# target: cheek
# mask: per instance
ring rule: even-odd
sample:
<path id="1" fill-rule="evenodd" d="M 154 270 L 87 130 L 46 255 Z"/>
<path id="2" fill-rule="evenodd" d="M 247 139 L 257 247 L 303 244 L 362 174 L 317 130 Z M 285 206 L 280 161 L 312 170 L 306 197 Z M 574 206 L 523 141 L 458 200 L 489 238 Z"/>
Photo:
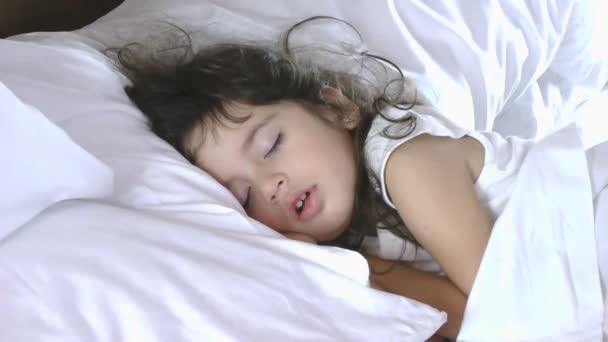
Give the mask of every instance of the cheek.
<path id="1" fill-rule="evenodd" d="M 281 218 L 281 214 L 274 209 L 276 208 L 272 208 L 265 206 L 259 206 L 251 215 L 251 217 L 264 224 L 276 231 L 281 232 L 286 231 L 288 228 Z"/>

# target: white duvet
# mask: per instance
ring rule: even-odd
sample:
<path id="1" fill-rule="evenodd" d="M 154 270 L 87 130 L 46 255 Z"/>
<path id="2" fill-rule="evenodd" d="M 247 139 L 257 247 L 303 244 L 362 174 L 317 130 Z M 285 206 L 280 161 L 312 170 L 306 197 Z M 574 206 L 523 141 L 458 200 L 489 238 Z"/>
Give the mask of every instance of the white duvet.
<path id="1" fill-rule="evenodd" d="M 599 22 L 594 21 L 605 2 L 581 1 L 377 1 L 287 2 L 275 0 L 249 1 L 127 0 L 120 8 L 80 32 L 26 35 L 0 42 L 0 81 L 21 101 L 40 110 L 78 144 L 114 172 L 114 192 L 109 198 L 104 191 L 103 201 L 75 199 L 53 205 L 0 243 L 0 341 L 198 341 L 202 340 L 423 341 L 443 323 L 445 315 L 423 304 L 366 288 L 368 271 L 364 260 L 354 253 L 286 240 L 273 231 L 243 216 L 237 201 L 225 189 L 185 161 L 167 145 L 149 133 L 143 119 L 121 90 L 126 81 L 91 47 L 116 46 L 146 38 L 152 18 L 169 19 L 196 29 L 209 24 L 200 39 L 217 40 L 237 36 L 269 39 L 298 19 L 320 14 L 333 15 L 349 20 L 359 28 L 369 48 L 396 61 L 443 113 L 467 128 L 489 129 L 540 138 L 572 119 L 571 113 L 585 99 L 598 92 L 608 78 L 607 43 L 600 38 Z M 539 179 L 550 181 L 544 168 L 551 165 L 551 154 L 534 153 L 526 165 L 525 186 L 496 225 L 470 298 L 460 339 L 464 341 L 522 341 L 553 340 L 594 341 L 600 339 L 603 310 L 590 217 L 588 194 L 565 187 L 551 191 L 551 203 Z M 586 170 L 575 168 L 564 170 L 576 182 L 585 183 Z M 555 215 L 529 215 L 531 208 L 545 209 L 549 202 Z M 574 139 L 567 129 L 552 137 Z M 322 34 L 338 36 L 344 31 L 329 29 Z M 581 159 L 580 151 L 572 151 L 567 158 Z M 549 152 L 560 139 L 543 144 Z M 45 178 L 44 169 L 38 169 L 37 177 Z M 568 210 L 575 202 L 579 210 Z"/>
<path id="2" fill-rule="evenodd" d="M 504 210 L 495 223 L 468 301 L 459 341 L 602 341 L 605 312 L 598 262 L 598 249 L 606 249 L 607 242 L 596 230 L 608 231 L 608 222 L 595 222 L 594 198 L 599 198 L 592 186 L 584 148 L 576 126 L 571 125 L 543 139 L 530 150 L 522 165 L 516 186 Z M 608 170 L 607 155 L 602 165 L 593 164 L 600 167 L 604 179 L 594 176 L 594 182 L 601 181 L 602 197 L 608 197 Z M 608 205 L 597 200 L 597 212 L 608 212 Z M 602 145 L 602 154 L 608 153 L 608 145 Z"/>

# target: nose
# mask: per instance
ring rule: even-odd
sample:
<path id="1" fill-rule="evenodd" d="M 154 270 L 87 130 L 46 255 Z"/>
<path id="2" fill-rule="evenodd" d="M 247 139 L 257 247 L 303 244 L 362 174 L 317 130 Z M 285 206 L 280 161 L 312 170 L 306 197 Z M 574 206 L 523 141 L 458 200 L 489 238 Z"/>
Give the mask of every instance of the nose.
<path id="1" fill-rule="evenodd" d="M 286 178 L 285 174 L 275 173 L 264 176 L 260 183 L 261 192 L 262 192 L 265 198 L 269 203 L 274 204 L 278 203 L 281 199 L 284 196 L 287 184 Z"/>

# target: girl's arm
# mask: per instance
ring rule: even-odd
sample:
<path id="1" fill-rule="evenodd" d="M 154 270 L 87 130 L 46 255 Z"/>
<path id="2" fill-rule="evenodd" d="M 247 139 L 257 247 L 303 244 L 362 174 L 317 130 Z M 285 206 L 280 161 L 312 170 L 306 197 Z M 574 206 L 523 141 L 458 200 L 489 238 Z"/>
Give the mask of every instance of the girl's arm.
<path id="1" fill-rule="evenodd" d="M 389 158 L 385 173 L 386 184 L 391 198 L 405 223 L 421 245 L 433 256 L 457 287 L 468 297 L 491 232 L 492 222 L 488 209 L 484 207 L 478 199 L 474 184 L 482 168 L 484 155 L 483 148 L 479 142 L 469 137 L 458 139 L 425 135 L 417 137 L 397 148 Z"/>
<path id="2" fill-rule="evenodd" d="M 384 260 L 369 255 L 367 258 L 370 266 L 370 282 L 375 288 L 410 298 L 429 305 L 448 314 L 448 320 L 438 331 L 439 335 L 453 339 L 457 337 L 461 325 L 466 303 L 466 297 L 448 278 L 417 270 L 405 264 L 398 262 Z"/>

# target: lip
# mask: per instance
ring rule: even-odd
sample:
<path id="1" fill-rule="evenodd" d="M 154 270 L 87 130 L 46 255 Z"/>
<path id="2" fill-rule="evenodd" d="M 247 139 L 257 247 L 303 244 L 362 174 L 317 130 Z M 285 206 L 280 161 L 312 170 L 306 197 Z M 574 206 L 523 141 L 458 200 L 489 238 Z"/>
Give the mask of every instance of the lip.
<path id="1" fill-rule="evenodd" d="M 320 210 L 320 202 L 318 189 L 316 185 L 302 191 L 294 196 L 288 201 L 289 205 L 289 213 L 292 218 L 299 221 L 305 220 L 309 219 L 317 214 Z M 296 212 L 296 204 L 304 193 L 310 193 L 304 203 L 304 207 L 301 213 Z"/>

